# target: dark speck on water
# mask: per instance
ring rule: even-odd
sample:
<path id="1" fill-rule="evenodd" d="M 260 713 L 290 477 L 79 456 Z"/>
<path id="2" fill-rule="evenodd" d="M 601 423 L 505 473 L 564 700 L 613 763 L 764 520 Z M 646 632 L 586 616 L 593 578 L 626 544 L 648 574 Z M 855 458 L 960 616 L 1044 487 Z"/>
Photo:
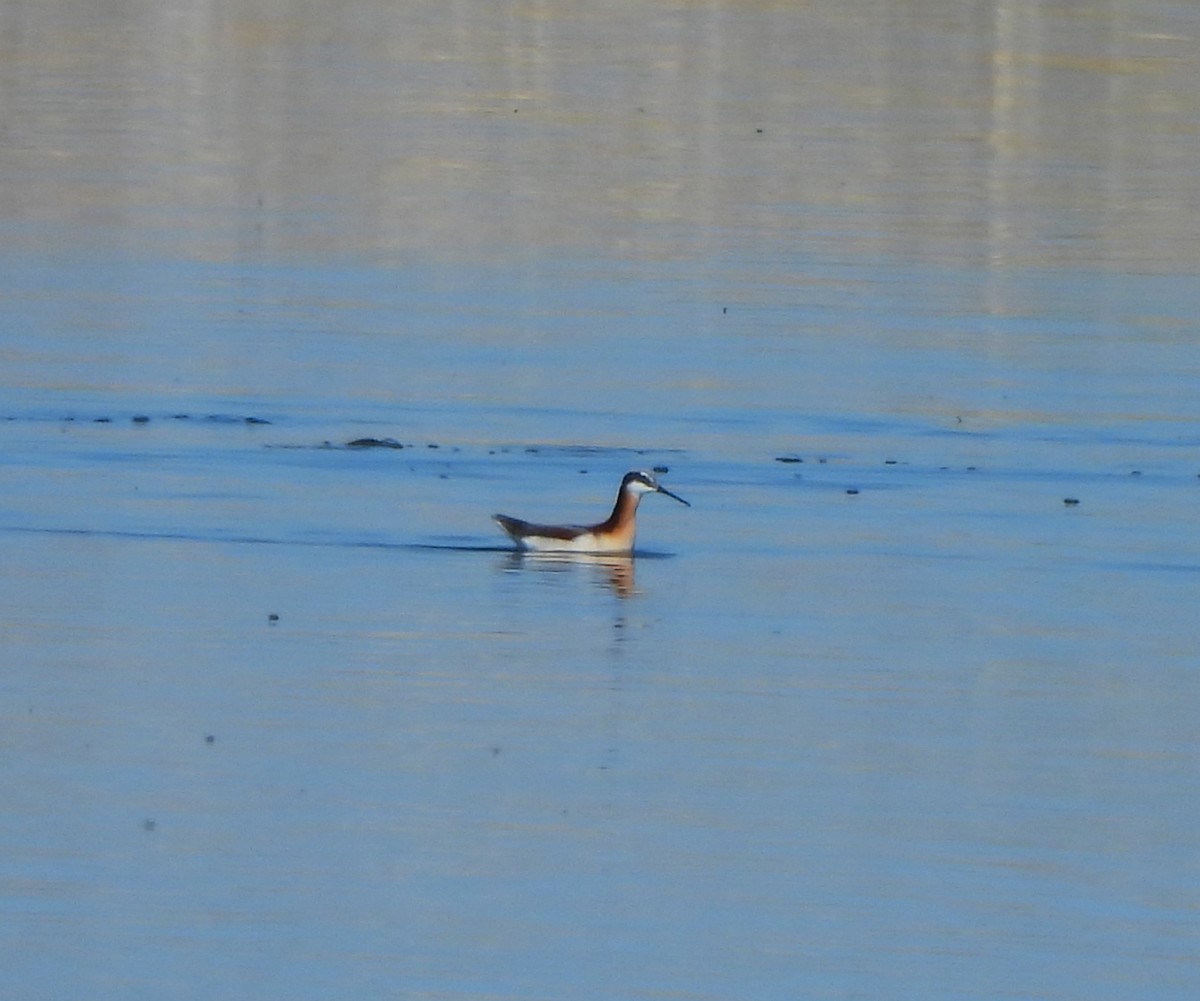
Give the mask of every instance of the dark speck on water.
<path id="1" fill-rule="evenodd" d="M 403 444 L 391 438 L 383 438 L 363 437 L 346 442 L 346 448 L 358 449 L 377 448 L 396 449 L 400 449 L 404 448 Z"/>
<path id="2" fill-rule="evenodd" d="M 219 414 L 209 414 L 203 419 L 209 423 L 231 424 L 242 423 L 252 425 L 266 425 L 271 423 L 268 419 L 252 416 L 247 416 L 243 417 L 235 415 Z M 187 419 L 185 414 L 183 419 Z"/>

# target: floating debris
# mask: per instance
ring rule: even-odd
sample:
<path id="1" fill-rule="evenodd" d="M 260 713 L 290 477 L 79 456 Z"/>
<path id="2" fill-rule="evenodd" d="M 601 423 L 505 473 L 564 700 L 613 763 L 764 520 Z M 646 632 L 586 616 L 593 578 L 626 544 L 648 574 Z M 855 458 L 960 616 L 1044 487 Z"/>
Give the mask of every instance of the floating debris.
<path id="1" fill-rule="evenodd" d="M 384 438 L 364 437 L 347 442 L 345 447 L 356 449 L 380 448 L 395 449 L 400 449 L 405 448 L 403 444 L 391 438 Z"/>
<path id="2" fill-rule="evenodd" d="M 1067 497 L 1063 499 L 1064 505 L 1069 506 L 1076 506 L 1080 504 L 1080 500 L 1077 498 L 1071 497 Z"/>
<path id="3" fill-rule="evenodd" d="M 210 414 L 200 417 L 184 412 L 170 414 L 168 419 L 178 421 L 202 420 L 209 423 L 228 424 L 269 425 L 273 423 L 268 419 L 252 415 L 247 416 L 219 414 Z M 147 424 L 151 422 L 152 418 L 149 414 L 137 413 L 130 417 L 131 422 L 135 424 Z M 110 416 L 99 416 L 92 418 L 92 423 L 112 423 L 114 419 Z M 76 420 L 75 416 L 67 416 L 62 419 L 68 421 Z"/>
<path id="4" fill-rule="evenodd" d="M 272 422 L 266 419 L 254 416 L 244 416 L 217 414 L 209 414 L 203 418 L 206 422 L 215 423 L 232 424 L 243 423 L 249 425 L 268 425 Z M 182 418 L 176 419 L 187 419 L 186 415 Z"/>

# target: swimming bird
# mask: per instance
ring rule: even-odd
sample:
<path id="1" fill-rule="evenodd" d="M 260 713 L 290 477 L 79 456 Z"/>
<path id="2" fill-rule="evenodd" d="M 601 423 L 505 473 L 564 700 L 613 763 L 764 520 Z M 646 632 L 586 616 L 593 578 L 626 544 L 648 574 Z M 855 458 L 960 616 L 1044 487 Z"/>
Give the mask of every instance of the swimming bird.
<path id="1" fill-rule="evenodd" d="M 500 514 L 494 515 L 494 519 L 522 550 L 538 552 L 629 553 L 634 548 L 636 510 L 643 495 L 650 493 L 662 493 L 690 507 L 689 502 L 662 487 L 650 473 L 642 471 L 630 471 L 623 477 L 612 513 L 605 521 L 589 526 L 535 524 Z"/>

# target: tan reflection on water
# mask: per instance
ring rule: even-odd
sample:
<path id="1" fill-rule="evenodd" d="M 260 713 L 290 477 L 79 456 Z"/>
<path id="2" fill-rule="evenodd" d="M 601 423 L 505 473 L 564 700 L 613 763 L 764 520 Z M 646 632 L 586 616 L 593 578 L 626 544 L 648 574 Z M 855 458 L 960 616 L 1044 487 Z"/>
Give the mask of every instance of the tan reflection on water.
<path id="1" fill-rule="evenodd" d="M 772 251 L 803 244 L 830 260 L 866 252 L 902 253 L 993 267 L 1062 263 L 1196 270 L 1198 254 L 1192 221 L 1200 204 L 1196 161 L 1200 16 L 1194 7 L 1117 2 L 1086 12 L 1053 3 L 711 3 L 365 2 L 349 8 L 264 2 L 77 5 L 16 0 L 0 9 L 0 96 L 5 108 L 5 142 L 0 145 L 0 221 L 95 227 L 103 240 L 159 241 L 181 253 L 218 259 L 304 254 L 430 255 L 473 258 L 560 248 L 650 261 L 707 254 L 726 245 L 761 247 L 767 280 L 795 281 L 795 274 L 771 274 Z M 35 227 L 22 239 L 55 240 Z"/>
<path id="2" fill-rule="evenodd" d="M 635 582 L 634 557 L 610 554 L 514 552 L 506 563 L 506 569 L 513 571 L 529 570 L 538 571 L 559 571 L 573 567 L 586 567 L 595 568 L 595 579 L 618 597 L 627 599 L 637 593 Z"/>

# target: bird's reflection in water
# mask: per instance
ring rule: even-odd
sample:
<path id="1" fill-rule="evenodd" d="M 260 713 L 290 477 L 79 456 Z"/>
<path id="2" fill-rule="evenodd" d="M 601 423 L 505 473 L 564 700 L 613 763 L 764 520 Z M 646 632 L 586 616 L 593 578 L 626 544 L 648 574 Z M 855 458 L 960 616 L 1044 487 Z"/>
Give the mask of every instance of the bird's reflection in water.
<path id="1" fill-rule="evenodd" d="M 513 552 L 506 561 L 505 569 L 510 571 L 523 570 L 533 570 L 545 572 L 563 572 L 579 566 L 593 567 L 599 582 L 621 598 L 627 598 L 636 593 L 634 567 L 632 556 L 611 554 Z"/>

